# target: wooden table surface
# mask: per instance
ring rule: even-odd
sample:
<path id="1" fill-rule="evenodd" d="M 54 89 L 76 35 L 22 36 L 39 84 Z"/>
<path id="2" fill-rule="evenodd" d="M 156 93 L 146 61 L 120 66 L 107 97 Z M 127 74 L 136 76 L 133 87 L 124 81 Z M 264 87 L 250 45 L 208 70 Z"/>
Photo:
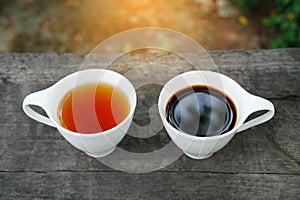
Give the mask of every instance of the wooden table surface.
<path id="1" fill-rule="evenodd" d="M 8 53 L 0 54 L 0 114 L 0 199 L 40 199 L 45 198 L 60 199 L 300 199 L 300 59 L 300 49 L 281 49 L 275 50 L 228 51 L 209 52 L 217 65 L 216 69 L 207 67 L 203 69 L 217 71 L 231 77 L 251 93 L 268 99 L 274 104 L 276 111 L 275 116 L 268 122 L 235 135 L 228 145 L 208 159 L 202 160 L 194 160 L 183 155 L 166 167 L 147 173 L 130 173 L 116 170 L 72 147 L 59 133 L 56 129 L 34 121 L 25 115 L 21 107 L 24 97 L 28 94 L 48 87 L 63 77 L 71 73 L 82 69 L 81 64 L 85 56 L 70 54 L 24 53 Z M 134 54 L 125 56 L 111 65 L 111 69 L 124 73 L 134 66 L 138 66 L 144 63 L 157 63 L 184 72 L 194 68 L 181 58 L 172 54 L 155 53 L 153 54 Z M 171 142 L 163 128 L 157 134 L 149 138 L 136 138 L 127 134 L 118 147 L 129 152 L 141 153 L 157 151 Z M 161 87 L 157 84 L 147 84 L 137 89 L 138 103 L 134 118 L 134 122 L 146 127 L 150 120 L 148 113 L 149 108 L 156 103 Z M 144 71 L 138 72 L 135 78 L 150 81 L 169 74 L 150 71 L 146 66 Z M 109 59 L 109 55 L 96 55 L 94 61 L 100 68 L 104 60 Z M 126 166 L 134 171 L 134 164 Z M 120 163 L 124 162 L 128 158 L 121 158 Z"/>

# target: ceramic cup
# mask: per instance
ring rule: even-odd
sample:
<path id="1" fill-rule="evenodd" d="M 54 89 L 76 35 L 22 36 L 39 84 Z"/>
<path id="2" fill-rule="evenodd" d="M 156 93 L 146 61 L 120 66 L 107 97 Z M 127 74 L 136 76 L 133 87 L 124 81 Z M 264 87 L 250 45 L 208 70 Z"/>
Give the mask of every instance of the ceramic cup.
<path id="1" fill-rule="evenodd" d="M 102 69 L 90 69 L 76 72 L 65 77 L 50 87 L 46 89 L 27 95 L 23 102 L 23 110 L 28 116 L 35 120 L 56 128 L 68 142 L 78 149 L 93 157 L 102 157 L 108 155 L 115 149 L 117 144 L 120 142 L 127 132 L 132 121 L 137 100 L 135 89 L 128 79 L 122 75 L 113 71 Z M 74 88 L 84 84 L 89 84 L 91 83 L 106 83 L 116 88 L 125 95 L 129 103 L 129 113 L 123 121 L 110 129 L 102 132 L 90 134 L 84 134 L 71 131 L 63 127 L 59 118 L 59 111 L 61 103 L 65 96 Z M 40 106 L 45 111 L 48 116 L 44 116 L 33 110 L 30 105 Z"/>
<path id="2" fill-rule="evenodd" d="M 176 145 L 188 156 L 195 159 L 203 159 L 207 158 L 224 147 L 233 137 L 237 133 L 267 121 L 273 117 L 275 111 L 272 103 L 266 99 L 250 94 L 245 90 L 236 82 L 230 78 L 219 73 L 208 71 L 199 71 L 192 71 L 181 74 L 173 78 L 168 82 L 165 85 L 161 91 L 158 102 L 159 113 L 165 128 L 167 132 Z M 167 112 L 166 110 L 172 96 L 177 92 L 189 87 L 197 85 L 205 85 L 216 89 L 222 92 L 232 100 L 235 106 L 236 112 L 236 118 L 234 127 L 229 131 L 219 135 L 202 137 L 185 133 L 184 131 L 177 129 L 168 122 L 167 117 Z M 268 111 L 263 114 L 249 121 L 245 122 L 248 117 L 253 113 L 258 111 Z"/>

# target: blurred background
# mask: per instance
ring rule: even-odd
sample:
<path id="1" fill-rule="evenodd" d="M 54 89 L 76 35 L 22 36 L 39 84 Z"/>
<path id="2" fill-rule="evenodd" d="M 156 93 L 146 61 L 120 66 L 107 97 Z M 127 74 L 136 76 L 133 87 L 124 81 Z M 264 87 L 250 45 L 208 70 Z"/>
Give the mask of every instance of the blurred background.
<path id="1" fill-rule="evenodd" d="M 142 27 L 160 27 L 169 28 L 184 33 L 197 41 L 207 50 L 251 49 L 266 48 L 300 47 L 300 0 L 270 0 L 266 1 L 254 0 L 139 0 L 0 0 L 0 52 L 70 52 L 83 54 L 88 53 L 99 43 L 116 33 L 133 28 Z"/>

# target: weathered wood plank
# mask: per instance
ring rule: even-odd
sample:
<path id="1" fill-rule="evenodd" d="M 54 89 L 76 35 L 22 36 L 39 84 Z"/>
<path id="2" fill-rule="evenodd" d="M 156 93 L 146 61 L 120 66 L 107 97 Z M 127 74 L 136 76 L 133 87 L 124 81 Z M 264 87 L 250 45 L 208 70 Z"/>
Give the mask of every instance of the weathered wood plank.
<path id="1" fill-rule="evenodd" d="M 83 153 L 78 151 L 66 142 L 56 129 L 46 126 L 34 121 L 26 116 L 23 112 L 21 106 L 23 98 L 33 90 L 38 90 L 44 87 L 48 83 L 11 83 L 7 84 L 1 83 L 0 88 L 1 93 L 0 100 L 0 113 L 2 113 L 0 120 L 0 140 L 1 144 L 0 153 L 0 171 L 40 171 L 63 170 L 94 171 L 109 171 L 113 170 L 104 165 L 100 162 L 87 156 Z M 222 173 L 271 173 L 300 174 L 300 157 L 299 146 L 300 136 L 299 132 L 300 128 L 300 124 L 296 122 L 300 121 L 299 106 L 299 100 L 296 98 L 288 100 L 272 100 L 275 105 L 277 113 L 271 121 L 265 124 L 258 126 L 236 135 L 230 143 L 222 150 L 209 159 L 201 161 L 196 161 L 183 156 L 163 171 L 202 171 Z M 127 135 L 119 146 L 124 149 L 130 152 L 150 152 L 161 148 L 171 141 L 164 129 L 156 135 L 150 138 L 145 139 L 132 137 Z M 159 88 L 158 86 L 156 91 L 152 89 L 152 94 L 140 99 L 139 105 L 137 107 L 135 121 L 145 125 L 149 121 L 147 109 L 152 105 L 148 102 L 155 102 Z M 150 91 L 145 87 L 138 93 L 142 96 Z"/>
<path id="2" fill-rule="evenodd" d="M 300 192 L 299 188 L 300 180 L 300 176 L 265 174 L 229 174 L 197 173 L 193 172 L 185 173 L 169 172 L 171 173 L 160 172 L 148 174 L 134 174 L 110 172 L 57 172 L 40 173 L 25 172 L 21 173 L 14 173 L 0 172 L 0 177 L 2 181 L 0 198 L 5 199 L 31 199 L 35 198 L 66 199 L 298 199 Z"/>
<path id="3" fill-rule="evenodd" d="M 162 199 L 167 198 L 178 199 L 297 199 L 300 195 L 299 187 L 300 183 L 300 126 L 299 122 L 300 118 L 300 49 L 295 49 L 234 51 L 227 52 L 219 51 L 209 53 L 217 64 L 217 68 L 207 66 L 203 69 L 218 71 L 231 77 L 252 93 L 268 98 L 274 103 L 276 110 L 274 118 L 269 122 L 237 134 L 227 146 L 209 159 L 199 161 L 190 159 L 183 155 L 169 166 L 158 171 L 146 174 L 132 174 L 119 172 L 106 166 L 97 160 L 88 156 L 72 147 L 55 129 L 31 120 L 23 112 L 21 106 L 23 98 L 30 93 L 47 87 L 66 75 L 84 68 L 80 66 L 85 56 L 70 54 L 0 54 L 0 195 L 0 199 L 39 199 L 43 198 L 82 199 Z M 182 72 L 194 69 L 191 65 L 176 55 L 170 54 L 126 55 L 115 62 L 110 68 L 122 73 L 141 65 L 151 63 L 160 64 Z M 149 152 L 157 150 L 170 143 L 170 139 L 163 128 L 159 133 L 150 138 L 137 138 L 127 135 L 118 146 L 131 152 Z M 138 104 L 134 119 L 136 123 L 143 125 L 149 124 L 148 109 L 156 102 L 161 86 L 153 84 L 144 86 L 138 89 Z M 172 78 L 172 73 L 159 73 L 145 66 L 133 79 L 135 83 L 150 77 L 155 80 Z M 102 67 L 104 62 L 110 60 L 109 55 L 96 55 L 93 59 L 95 65 Z M 135 160 L 130 160 L 133 165 Z"/>
<path id="4" fill-rule="evenodd" d="M 300 62 L 298 58 L 300 49 L 281 49 L 277 50 L 261 50 L 239 51 L 231 51 L 227 52 L 221 51 L 209 52 L 218 67 L 207 66 L 202 69 L 218 71 L 227 75 L 234 79 L 251 92 L 269 98 L 283 98 L 289 96 L 299 96 L 300 90 L 300 74 L 299 70 Z M 81 64 L 85 57 L 83 56 L 71 54 L 29 54 L 7 53 L 5 54 L 0 54 L 0 81 L 5 82 L 28 82 L 32 81 L 47 82 L 54 82 L 66 75 L 84 68 Z M 181 72 L 196 69 L 184 60 L 174 54 L 148 54 L 126 55 L 116 61 L 110 68 L 123 73 L 132 68 L 143 65 L 146 63 L 156 63 L 164 65 Z M 106 67 L 102 64 L 108 62 L 111 56 L 102 54 L 95 57 L 90 64 L 98 68 Z M 151 71 L 147 72 L 147 67 L 144 67 L 144 73 L 151 74 Z M 165 76 L 165 73 L 160 74 L 156 72 L 155 76 Z M 207 62 L 203 61 L 204 65 Z"/>

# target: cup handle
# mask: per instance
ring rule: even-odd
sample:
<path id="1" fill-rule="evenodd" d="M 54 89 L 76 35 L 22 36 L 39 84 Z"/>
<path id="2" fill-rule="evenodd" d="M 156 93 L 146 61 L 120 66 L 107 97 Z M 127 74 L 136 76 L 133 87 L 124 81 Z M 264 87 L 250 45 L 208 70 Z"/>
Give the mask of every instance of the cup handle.
<path id="1" fill-rule="evenodd" d="M 275 110 L 274 106 L 270 101 L 265 99 L 261 97 L 255 96 L 253 95 L 251 100 L 253 102 L 248 115 L 249 116 L 253 113 L 259 111 L 267 110 L 267 112 L 262 115 L 255 118 L 243 124 L 237 131 L 238 132 L 243 131 L 247 129 L 265 122 L 271 119 L 273 116 L 275 112 Z"/>
<path id="2" fill-rule="evenodd" d="M 44 110 L 46 111 L 45 99 L 47 94 L 47 90 L 43 90 L 38 92 L 32 93 L 25 97 L 24 101 L 23 99 L 23 104 L 22 106 L 24 111 L 28 116 L 37 121 L 53 127 L 56 127 L 53 123 L 49 118 L 42 115 L 38 113 L 31 108 L 30 109 L 30 105 L 35 105 L 40 107 Z"/>

